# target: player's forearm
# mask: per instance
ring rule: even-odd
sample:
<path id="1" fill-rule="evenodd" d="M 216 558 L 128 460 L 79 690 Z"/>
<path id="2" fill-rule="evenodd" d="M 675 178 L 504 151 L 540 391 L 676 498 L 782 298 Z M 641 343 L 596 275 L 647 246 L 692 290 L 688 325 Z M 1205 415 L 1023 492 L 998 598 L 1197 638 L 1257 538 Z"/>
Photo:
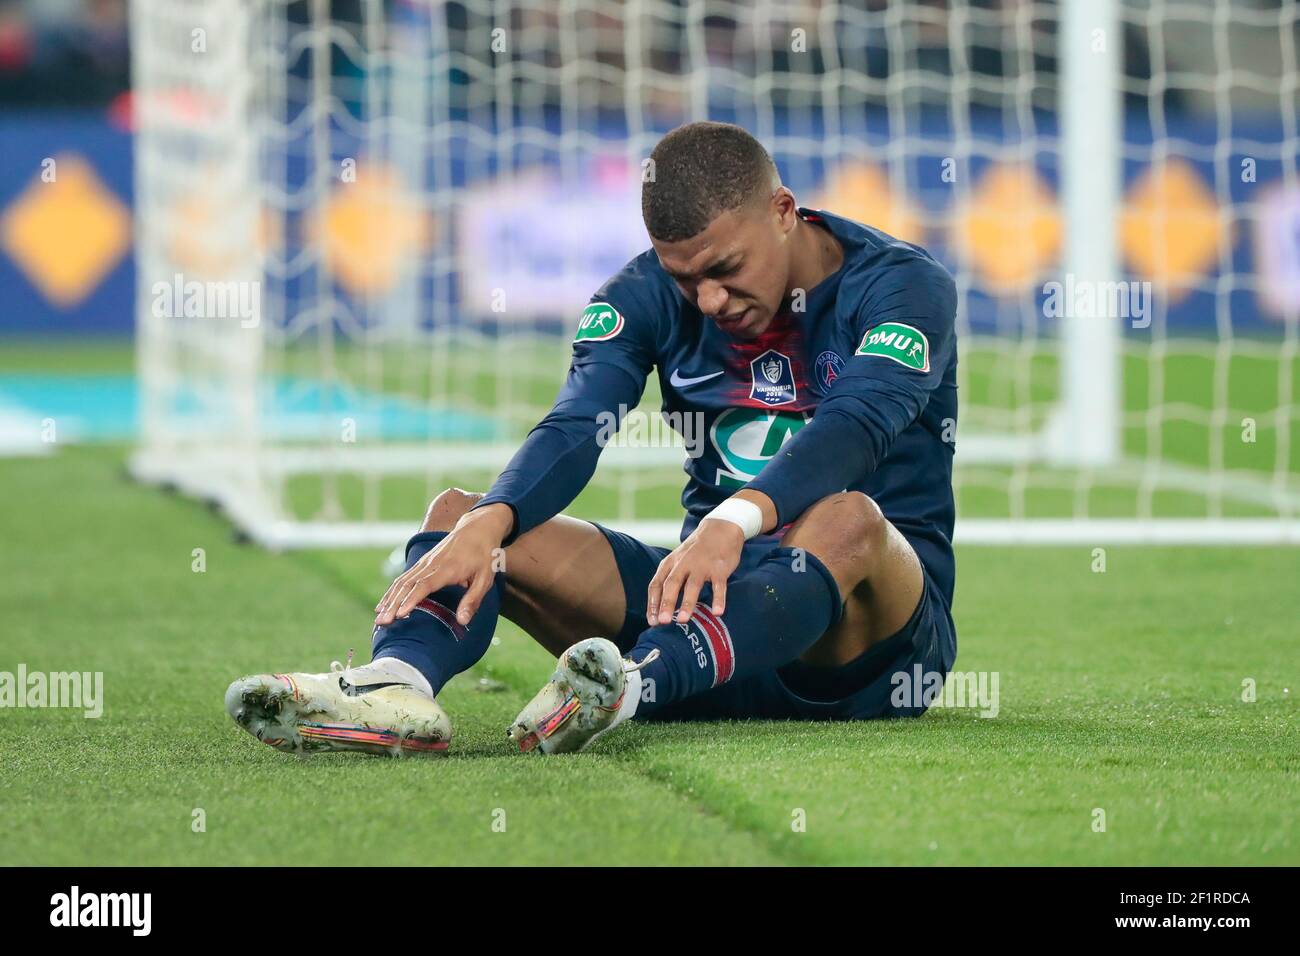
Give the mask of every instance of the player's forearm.
<path id="1" fill-rule="evenodd" d="M 573 501 L 591 479 L 601 450 L 596 440 L 597 426 L 587 427 L 584 419 L 547 417 L 529 436 L 489 491 L 473 510 L 499 505 L 510 512 L 512 529 L 505 536 L 511 541 L 559 513 Z"/>
<path id="2" fill-rule="evenodd" d="M 775 513 L 771 526 L 775 528 L 796 518 L 820 499 L 852 486 L 874 471 L 899 433 L 914 419 L 918 410 L 901 404 L 889 411 L 882 410 L 886 403 L 873 404 L 847 398 L 823 403 L 814 420 L 789 441 L 745 489 L 767 497 Z"/>
<path id="3" fill-rule="evenodd" d="M 476 509 L 499 503 L 511 508 L 514 529 L 506 534 L 509 542 L 553 517 L 571 504 L 593 476 L 604 442 L 618 427 L 625 412 L 639 401 L 641 386 L 623 370 L 610 366 L 591 365 L 572 369 L 554 409 L 533 429 Z"/>

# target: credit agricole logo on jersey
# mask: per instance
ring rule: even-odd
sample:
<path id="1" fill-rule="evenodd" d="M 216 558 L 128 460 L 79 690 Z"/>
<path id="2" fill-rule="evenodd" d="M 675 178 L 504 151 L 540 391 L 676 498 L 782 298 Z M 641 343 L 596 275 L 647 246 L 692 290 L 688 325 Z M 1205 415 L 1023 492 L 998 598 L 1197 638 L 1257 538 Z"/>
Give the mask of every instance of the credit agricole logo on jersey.
<path id="1" fill-rule="evenodd" d="M 788 440 L 807 423 L 808 417 L 804 413 L 747 408 L 731 408 L 721 414 L 715 421 L 710 431 L 710 437 L 723 465 L 717 472 L 716 485 L 727 488 L 737 488 L 751 481 Z"/>
<path id="2" fill-rule="evenodd" d="M 910 325 L 896 322 L 886 322 L 868 331 L 854 354 L 860 356 L 878 356 L 888 358 L 915 370 L 926 372 L 930 370 L 929 344 L 924 334 Z"/>
<path id="3" fill-rule="evenodd" d="M 620 313 L 607 303 L 593 303 L 584 309 L 574 341 L 602 341 L 614 338 L 620 333 L 624 325 L 624 320 Z"/>

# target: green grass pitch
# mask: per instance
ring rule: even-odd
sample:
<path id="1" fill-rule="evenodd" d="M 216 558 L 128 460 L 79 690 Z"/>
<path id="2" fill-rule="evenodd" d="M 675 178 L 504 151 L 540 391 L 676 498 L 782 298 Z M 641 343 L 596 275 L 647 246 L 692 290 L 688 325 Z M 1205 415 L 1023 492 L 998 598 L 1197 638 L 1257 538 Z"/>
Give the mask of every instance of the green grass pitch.
<path id="1" fill-rule="evenodd" d="M 550 672 L 550 658 L 507 621 L 485 661 L 451 683 L 441 696 L 457 731 L 446 759 L 395 761 L 343 754 L 297 759 L 274 752 L 238 730 L 222 711 L 222 692 L 233 677 L 260 670 L 325 669 L 351 647 L 365 660 L 373 604 L 383 587 L 380 552 L 267 553 L 233 541 L 229 525 L 200 504 L 131 483 L 123 474 L 124 448 L 62 448 L 46 458 L 0 461 L 5 516 L 0 554 L 0 671 L 103 671 L 106 685 L 102 718 L 56 709 L 0 709 L 0 825 L 7 864 L 1100 864 L 1300 864 L 1300 745 L 1296 709 L 1300 675 L 1300 549 L 1107 547 L 1105 573 L 1095 573 L 1092 547 L 958 549 L 958 670 L 998 672 L 1001 710 L 993 720 L 962 710 L 935 710 L 918 720 L 854 724 L 734 723 L 622 728 L 587 754 L 549 759 L 511 752 L 503 728 Z M 206 571 L 192 571 L 193 549 L 205 550 Z M 1255 702 L 1242 701 L 1245 680 L 1255 682 Z"/>

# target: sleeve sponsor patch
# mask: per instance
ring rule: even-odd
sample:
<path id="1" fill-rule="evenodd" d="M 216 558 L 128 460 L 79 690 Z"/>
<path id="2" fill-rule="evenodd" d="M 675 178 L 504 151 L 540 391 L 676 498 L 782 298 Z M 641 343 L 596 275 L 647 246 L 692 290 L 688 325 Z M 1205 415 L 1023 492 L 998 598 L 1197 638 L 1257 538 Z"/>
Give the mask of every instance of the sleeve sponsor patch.
<path id="1" fill-rule="evenodd" d="M 886 322 L 868 331 L 854 354 L 858 356 L 878 356 L 891 359 L 909 368 L 923 372 L 930 371 L 930 352 L 928 340 L 924 334 L 912 326 L 896 322 Z"/>
<path id="2" fill-rule="evenodd" d="M 624 318 L 615 308 L 607 303 L 596 302 L 589 305 L 583 310 L 577 332 L 573 341 L 604 341 L 616 337 L 624 327 Z"/>

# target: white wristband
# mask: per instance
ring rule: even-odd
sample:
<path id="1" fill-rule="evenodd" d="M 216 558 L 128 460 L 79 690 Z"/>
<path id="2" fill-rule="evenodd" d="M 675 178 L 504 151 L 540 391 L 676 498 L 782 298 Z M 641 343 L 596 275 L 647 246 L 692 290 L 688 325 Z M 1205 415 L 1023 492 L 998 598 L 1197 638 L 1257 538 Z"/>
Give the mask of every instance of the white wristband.
<path id="1" fill-rule="evenodd" d="M 763 523 L 762 511 L 759 506 L 748 500 L 731 497 L 710 511 L 703 520 L 716 519 L 730 522 L 741 528 L 746 540 L 752 539 L 761 532 Z"/>

